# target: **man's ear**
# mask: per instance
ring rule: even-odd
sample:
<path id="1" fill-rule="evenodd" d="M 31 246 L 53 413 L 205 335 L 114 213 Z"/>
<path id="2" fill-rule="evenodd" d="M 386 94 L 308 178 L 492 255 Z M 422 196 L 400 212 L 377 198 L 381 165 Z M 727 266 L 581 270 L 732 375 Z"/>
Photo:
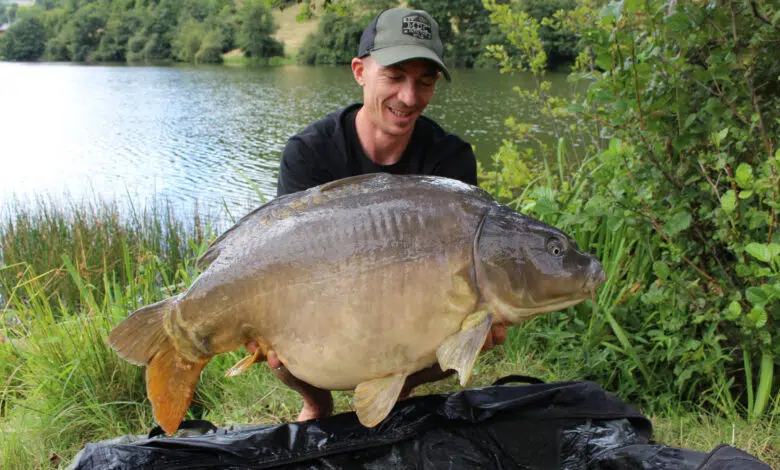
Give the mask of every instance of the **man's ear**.
<path id="1" fill-rule="evenodd" d="M 365 86 L 365 71 L 366 67 L 363 59 L 359 58 L 353 58 L 351 64 L 353 75 L 357 83 L 361 86 Z"/>

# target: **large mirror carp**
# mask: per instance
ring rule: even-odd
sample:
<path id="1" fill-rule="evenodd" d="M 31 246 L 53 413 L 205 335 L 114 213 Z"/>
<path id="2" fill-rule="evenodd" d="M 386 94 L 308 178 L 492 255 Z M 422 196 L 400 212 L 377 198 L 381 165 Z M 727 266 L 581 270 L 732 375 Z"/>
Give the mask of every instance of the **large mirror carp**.
<path id="1" fill-rule="evenodd" d="M 567 308 L 592 295 L 606 279 L 600 262 L 577 249 L 574 240 L 559 230 L 495 202 L 488 193 L 476 187 L 443 177 L 376 174 L 348 178 L 275 199 L 251 212 L 215 240 L 197 263 L 203 271 L 185 292 L 135 311 L 110 333 L 109 344 L 125 361 L 146 366 L 147 393 L 157 421 L 168 434 L 175 433 L 189 406 L 202 369 L 213 356 L 236 349 L 252 341 L 259 345 L 254 355 L 242 360 L 231 373 L 240 373 L 273 352 L 295 378 L 325 390 L 355 390 L 354 403 L 359 421 L 370 428 L 381 422 L 394 407 L 407 376 L 438 363 L 442 370 L 456 370 L 462 386 L 467 384 L 473 365 L 493 324 L 515 325 L 533 316 Z"/>

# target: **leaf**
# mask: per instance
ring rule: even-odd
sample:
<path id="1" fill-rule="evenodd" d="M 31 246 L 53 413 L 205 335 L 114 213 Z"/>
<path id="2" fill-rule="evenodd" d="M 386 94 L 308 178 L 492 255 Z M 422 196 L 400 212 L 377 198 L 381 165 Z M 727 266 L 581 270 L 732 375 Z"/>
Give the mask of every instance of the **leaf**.
<path id="1" fill-rule="evenodd" d="M 666 263 L 662 261 L 657 261 L 653 263 L 653 269 L 657 277 L 663 279 L 667 279 L 670 273 L 670 269 Z"/>
<path id="2" fill-rule="evenodd" d="M 693 25 L 690 19 L 687 14 L 681 13 L 676 13 L 666 18 L 665 22 L 667 27 L 672 31 L 678 33 L 682 33 L 686 31 L 690 30 Z"/>
<path id="3" fill-rule="evenodd" d="M 769 300 L 766 292 L 760 287 L 750 287 L 746 289 L 746 297 L 749 302 L 755 306 L 760 306 L 765 304 Z"/>
<path id="4" fill-rule="evenodd" d="M 729 305 L 727 313 L 727 319 L 733 321 L 737 319 L 742 313 L 742 308 L 738 301 L 732 301 Z"/>
<path id="5" fill-rule="evenodd" d="M 753 242 L 746 246 L 745 251 L 760 261 L 768 263 L 771 259 L 772 255 L 769 245 Z"/>
<path id="6" fill-rule="evenodd" d="M 740 163 L 736 170 L 735 179 L 738 185 L 742 188 L 748 188 L 752 185 L 753 181 L 753 169 L 749 164 L 745 163 Z"/>
<path id="7" fill-rule="evenodd" d="M 664 225 L 664 232 L 668 235 L 673 236 L 686 229 L 689 227 L 692 219 L 690 214 L 687 212 L 679 212 L 671 217 Z"/>
<path id="8" fill-rule="evenodd" d="M 768 318 L 767 312 L 760 306 L 757 306 L 752 309 L 748 315 L 748 319 L 749 318 L 756 328 L 761 328 L 766 325 Z"/>
<path id="9" fill-rule="evenodd" d="M 729 214 L 735 210 L 736 206 L 736 198 L 735 194 L 733 190 L 728 190 L 721 199 L 721 206 L 724 211 Z"/>
<path id="10" fill-rule="evenodd" d="M 751 190 L 747 190 L 745 191 L 741 191 L 739 194 L 739 199 L 744 200 L 749 198 L 753 195 L 753 191 Z"/>
<path id="11" fill-rule="evenodd" d="M 776 243 L 771 243 L 767 245 L 770 250 L 771 254 L 772 258 L 773 257 L 780 255 L 780 244 Z"/>
<path id="12" fill-rule="evenodd" d="M 765 291 L 768 291 L 769 295 L 775 297 L 780 298 L 780 282 L 773 285 L 766 285 L 764 288 Z"/>
<path id="13" fill-rule="evenodd" d="M 697 114 L 690 114 L 686 119 L 683 126 L 683 130 L 687 129 L 696 119 L 698 117 Z"/>

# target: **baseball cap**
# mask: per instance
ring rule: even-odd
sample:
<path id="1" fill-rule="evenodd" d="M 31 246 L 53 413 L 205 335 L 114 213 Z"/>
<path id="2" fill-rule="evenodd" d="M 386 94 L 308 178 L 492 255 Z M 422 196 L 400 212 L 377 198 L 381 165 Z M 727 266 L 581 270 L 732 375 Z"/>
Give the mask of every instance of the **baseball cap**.
<path id="1" fill-rule="evenodd" d="M 367 26 L 361 37 L 358 53 L 359 58 L 371 55 L 377 63 L 383 66 L 389 66 L 409 59 L 422 58 L 435 62 L 447 80 L 450 81 L 450 74 L 443 62 L 443 56 L 444 48 L 439 35 L 439 26 L 430 14 L 422 10 L 414 10 L 406 8 L 393 8 L 382 12 Z"/>

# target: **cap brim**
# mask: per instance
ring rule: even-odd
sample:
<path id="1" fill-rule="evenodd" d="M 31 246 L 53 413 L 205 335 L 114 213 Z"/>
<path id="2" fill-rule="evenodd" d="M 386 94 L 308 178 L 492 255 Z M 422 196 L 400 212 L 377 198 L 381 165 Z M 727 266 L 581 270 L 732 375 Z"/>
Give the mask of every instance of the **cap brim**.
<path id="1" fill-rule="evenodd" d="M 401 45 L 399 46 L 388 47 L 372 51 L 370 54 L 379 65 L 388 66 L 412 59 L 427 59 L 435 62 L 447 81 L 451 81 L 450 74 L 446 67 L 436 54 L 436 53 L 426 47 L 411 45 Z"/>

